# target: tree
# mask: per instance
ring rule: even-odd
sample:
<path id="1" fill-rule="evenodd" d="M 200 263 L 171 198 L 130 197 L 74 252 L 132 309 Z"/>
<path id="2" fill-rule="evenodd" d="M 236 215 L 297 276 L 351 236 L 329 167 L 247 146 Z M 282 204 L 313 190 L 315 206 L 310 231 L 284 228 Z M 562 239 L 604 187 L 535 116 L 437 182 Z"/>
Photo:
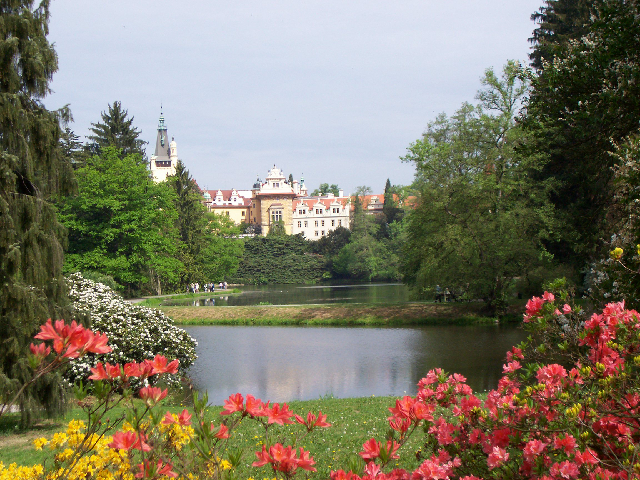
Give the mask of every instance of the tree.
<path id="1" fill-rule="evenodd" d="M 398 202 L 396 201 L 394 196 L 396 193 L 395 188 L 391 186 L 390 180 L 388 178 L 385 185 L 384 196 L 383 211 L 386 223 L 390 224 L 397 220 L 401 220 L 402 216 L 402 209 L 398 207 Z"/>
<path id="2" fill-rule="evenodd" d="M 324 196 L 331 192 L 335 197 L 339 196 L 339 189 L 338 185 L 334 184 L 321 183 L 318 189 L 315 189 L 311 194 L 311 196 Z"/>
<path id="3" fill-rule="evenodd" d="M 538 76 L 534 77 L 524 125 L 532 135 L 531 151 L 548 153 L 548 158 L 544 167 L 534 179 L 542 181 L 554 181 L 557 185 L 552 200 L 565 225 L 562 240 L 549 245 L 550 251 L 560 259 L 574 264 L 576 269 L 582 269 L 586 263 L 601 255 L 600 249 L 614 232 L 612 219 L 618 214 L 613 205 L 613 173 L 617 160 L 613 149 L 628 136 L 636 133 L 640 122 L 640 82 L 636 81 L 640 73 L 640 37 L 636 34 L 640 29 L 640 5 L 638 1 L 599 0 L 593 3 L 587 34 L 557 49 L 555 61 L 547 66 Z"/>
<path id="4" fill-rule="evenodd" d="M 442 114 L 429 125 L 422 139 L 410 145 L 404 160 L 416 164 L 416 187 L 421 192 L 416 209 L 409 213 L 403 270 L 408 281 L 421 292 L 428 292 L 437 284 L 484 299 L 490 314 L 500 313 L 514 278 L 525 275 L 546 256 L 542 243 L 551 222 L 544 184 L 534 184 L 528 181 L 528 174 L 538 165 L 535 158 L 520 155 L 517 147 L 524 141 L 522 130 L 515 124 L 515 114 L 528 85 L 522 79 L 520 66 L 510 61 L 504 68 L 500 79 L 490 68 L 486 71 L 482 83 L 484 88 L 478 92 L 479 106 L 465 104 L 450 118 Z"/>
<path id="5" fill-rule="evenodd" d="M 531 15 L 531 19 L 538 24 L 529 40 L 533 47 L 530 56 L 532 66 L 538 70 L 544 69 L 543 61 L 552 62 L 555 55 L 560 54 L 562 50 L 570 41 L 579 39 L 588 32 L 588 25 L 590 21 L 590 8 L 593 2 L 585 0 L 545 0 L 545 5 Z"/>
<path id="6" fill-rule="evenodd" d="M 181 242 L 178 248 L 178 257 L 184 266 L 181 277 L 181 284 L 185 285 L 202 280 L 203 272 L 202 268 L 204 261 L 203 256 L 205 247 L 207 243 L 207 229 L 208 221 L 206 215 L 206 209 L 202 203 L 200 190 L 181 160 L 177 161 L 175 175 L 167 178 L 167 183 L 175 192 L 176 225 Z"/>
<path id="7" fill-rule="evenodd" d="M 32 338 L 47 318 L 60 318 L 68 314 L 65 285 L 62 271 L 64 230 L 58 221 L 51 199 L 66 192 L 71 186 L 71 166 L 57 148 L 61 132 L 59 122 L 69 120 L 70 115 L 67 109 L 51 112 L 44 107 L 42 100 L 49 92 L 49 83 L 57 69 L 57 55 L 48 40 L 49 1 L 43 0 L 35 8 L 32 1 L 13 1 L 0 3 L 0 134 L 0 399 L 6 399 L 32 376 L 25 353 Z M 63 408 L 63 383 L 58 376 L 49 375 L 41 378 L 24 391 L 19 401 L 22 423 L 26 424 L 38 415 L 59 413 Z"/>
<path id="8" fill-rule="evenodd" d="M 244 243 L 242 239 L 238 238 L 240 231 L 240 226 L 236 225 L 228 216 L 209 213 L 207 216 L 207 233 L 205 246 L 203 250 L 202 263 L 202 282 L 215 281 L 220 281 L 232 277 L 236 272 L 243 257 L 244 251 Z"/>
<path id="9" fill-rule="evenodd" d="M 120 101 L 114 101 L 112 105 L 108 105 L 108 110 L 101 113 L 102 122 L 92 123 L 90 130 L 94 134 L 87 137 L 91 142 L 86 147 L 91 154 L 99 154 L 106 146 L 112 146 L 121 151 L 121 156 L 124 157 L 133 154 L 139 154 L 140 161 L 146 163 L 146 155 L 143 147 L 148 143 L 138 138 L 141 132 L 137 128 L 133 126 L 134 117 L 128 118 L 128 111 L 123 109 Z"/>
<path id="10" fill-rule="evenodd" d="M 351 212 L 351 221 L 350 230 L 355 233 L 358 232 L 365 227 L 365 219 L 366 214 L 363 203 L 366 196 L 372 194 L 372 189 L 367 186 L 360 186 L 356 188 L 356 193 L 350 198 L 353 204 L 353 208 Z"/>
<path id="11" fill-rule="evenodd" d="M 74 168 L 78 168 L 83 164 L 86 157 L 86 154 L 83 149 L 83 145 L 78 136 L 68 127 L 68 126 L 64 128 L 61 134 L 59 145 L 62 154 L 65 158 Z"/>
<path id="12" fill-rule="evenodd" d="M 69 246 L 65 261 L 65 270 L 69 272 L 96 271 L 105 275 L 110 275 L 125 289 L 125 293 L 130 296 L 143 292 L 154 291 L 160 295 L 162 288 L 177 285 L 183 265 L 175 256 L 179 237 L 176 226 L 175 192 L 165 183 L 155 183 L 149 177 L 147 168 L 140 160 L 139 154 L 133 154 L 122 157 L 121 152 L 113 147 L 104 147 L 101 155 L 87 159 L 86 165 L 76 171 L 79 190 L 78 196 L 64 198 L 60 206 L 61 218 L 69 233 Z"/>

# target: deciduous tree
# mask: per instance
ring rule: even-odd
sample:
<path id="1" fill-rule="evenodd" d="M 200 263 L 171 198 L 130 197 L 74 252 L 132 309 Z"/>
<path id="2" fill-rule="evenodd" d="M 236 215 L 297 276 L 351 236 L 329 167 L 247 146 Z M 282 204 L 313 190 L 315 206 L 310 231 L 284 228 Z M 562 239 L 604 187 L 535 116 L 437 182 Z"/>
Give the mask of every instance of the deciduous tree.
<path id="1" fill-rule="evenodd" d="M 530 183 L 527 176 L 537 165 L 536 159 L 520 155 L 517 148 L 523 141 L 523 133 L 515 123 L 515 116 L 521 99 L 527 90 L 527 83 L 521 79 L 519 65 L 510 61 L 504 68 L 500 78 L 489 68 L 483 79 L 483 89 L 478 92 L 479 106 L 465 104 L 450 118 L 443 114 L 430 124 L 422 138 L 410 146 L 404 159 L 416 165 L 416 186 L 421 193 L 416 209 L 409 214 L 404 270 L 407 280 L 421 291 L 427 291 L 437 284 L 484 299 L 491 314 L 499 312 L 504 305 L 505 297 L 514 279 L 524 275 L 538 264 L 545 253 L 541 241 L 548 231 L 549 214 L 543 185 Z"/>
<path id="2" fill-rule="evenodd" d="M 112 276 L 124 289 L 128 296 L 154 290 L 158 295 L 164 287 L 177 285 L 183 265 L 175 256 L 179 237 L 176 225 L 175 192 L 164 183 L 155 183 L 150 178 L 146 166 L 140 162 L 139 154 L 133 154 L 122 157 L 121 152 L 113 147 L 104 147 L 101 155 L 88 158 L 85 166 L 76 171 L 79 190 L 78 195 L 64 199 L 61 205 L 61 217 L 69 232 L 69 246 L 65 261 L 66 271 L 95 271 Z"/>

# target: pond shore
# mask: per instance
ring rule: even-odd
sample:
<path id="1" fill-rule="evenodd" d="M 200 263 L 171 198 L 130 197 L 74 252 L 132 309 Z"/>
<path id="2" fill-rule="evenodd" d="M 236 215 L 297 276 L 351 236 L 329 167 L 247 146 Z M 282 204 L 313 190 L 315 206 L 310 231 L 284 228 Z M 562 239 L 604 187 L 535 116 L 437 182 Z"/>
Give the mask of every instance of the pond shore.
<path id="1" fill-rule="evenodd" d="M 185 306 L 165 306 L 157 307 L 170 317 L 179 325 L 311 325 L 315 326 L 330 325 L 351 325 L 392 326 L 446 323 L 463 324 L 494 323 L 497 319 L 487 317 L 482 314 L 483 302 L 453 303 L 414 303 L 383 305 L 359 304 L 325 305 L 248 306 L 229 306 L 207 307 Z M 521 311 L 521 307 L 517 307 L 514 312 Z"/>

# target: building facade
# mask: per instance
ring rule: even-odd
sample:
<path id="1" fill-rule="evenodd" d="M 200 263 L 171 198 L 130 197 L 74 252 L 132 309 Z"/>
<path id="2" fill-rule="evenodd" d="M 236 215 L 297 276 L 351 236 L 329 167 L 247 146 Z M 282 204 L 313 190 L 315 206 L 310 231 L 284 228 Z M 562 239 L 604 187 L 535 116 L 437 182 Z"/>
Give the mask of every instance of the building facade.
<path id="1" fill-rule="evenodd" d="M 300 197 L 293 202 L 292 229 L 292 234 L 302 234 L 306 239 L 315 240 L 327 235 L 332 231 L 339 227 L 349 228 L 349 217 L 350 213 L 349 204 L 349 197 L 334 197 L 331 193 L 327 196 L 323 197 Z"/>
<path id="2" fill-rule="evenodd" d="M 293 201 L 300 194 L 296 192 L 295 182 L 292 184 L 287 180 L 282 171 L 274 165 L 268 172 L 264 182 L 259 180 L 254 184 L 252 198 L 251 213 L 252 217 L 251 222 L 261 227 L 262 235 L 267 235 L 276 224 L 282 226 L 286 234 L 292 234 L 293 210 Z"/>
<path id="3" fill-rule="evenodd" d="M 232 189 L 230 190 L 205 190 L 203 194 L 204 200 L 204 204 L 208 211 L 227 216 L 237 224 L 246 223 L 250 223 L 251 216 L 252 190 L 240 190 Z"/>

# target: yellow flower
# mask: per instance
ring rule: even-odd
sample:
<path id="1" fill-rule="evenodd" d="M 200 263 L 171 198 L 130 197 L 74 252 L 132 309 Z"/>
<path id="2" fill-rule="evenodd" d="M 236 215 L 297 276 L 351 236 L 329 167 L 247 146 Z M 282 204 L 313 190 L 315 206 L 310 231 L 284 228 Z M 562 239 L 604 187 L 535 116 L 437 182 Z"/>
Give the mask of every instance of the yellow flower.
<path id="1" fill-rule="evenodd" d="M 637 244 L 637 252 L 639 256 L 640 254 L 640 244 Z"/>
<path id="2" fill-rule="evenodd" d="M 50 442 L 45 438 L 43 437 L 34 440 L 33 443 L 36 450 L 42 450 L 42 447 Z"/>
<path id="3" fill-rule="evenodd" d="M 624 253 L 622 248 L 618 247 L 613 250 L 610 253 L 611 258 L 615 260 L 620 260 L 622 257 L 623 253 Z"/>

